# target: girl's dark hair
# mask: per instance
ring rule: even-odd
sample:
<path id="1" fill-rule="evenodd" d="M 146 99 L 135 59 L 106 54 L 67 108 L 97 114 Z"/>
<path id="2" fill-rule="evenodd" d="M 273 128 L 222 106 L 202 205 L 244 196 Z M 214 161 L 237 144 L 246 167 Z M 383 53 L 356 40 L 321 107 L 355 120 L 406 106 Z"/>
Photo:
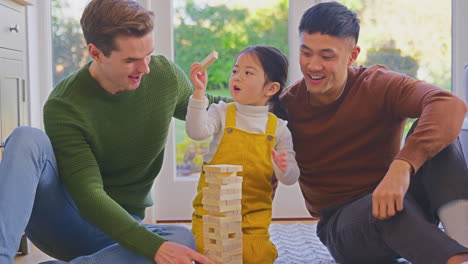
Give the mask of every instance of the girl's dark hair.
<path id="1" fill-rule="evenodd" d="M 285 119 L 286 115 L 286 110 L 281 104 L 279 98 L 280 95 L 287 82 L 288 70 L 289 63 L 287 57 L 280 51 L 276 48 L 271 46 L 250 46 L 241 51 L 238 56 L 245 54 L 252 54 L 256 56 L 259 60 L 262 66 L 266 76 L 266 82 L 277 82 L 280 84 L 280 88 L 278 92 L 270 98 L 269 105 L 270 111 L 280 118 Z"/>

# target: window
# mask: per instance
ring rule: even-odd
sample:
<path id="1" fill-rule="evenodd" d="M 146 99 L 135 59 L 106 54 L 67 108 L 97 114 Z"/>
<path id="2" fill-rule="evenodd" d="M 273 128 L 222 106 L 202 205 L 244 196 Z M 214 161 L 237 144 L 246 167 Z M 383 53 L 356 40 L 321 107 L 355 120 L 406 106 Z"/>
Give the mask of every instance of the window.
<path id="1" fill-rule="evenodd" d="M 361 47 L 361 53 L 356 64 L 361 65 L 367 65 L 382 64 L 395 71 L 400 72 L 417 79 L 433 84 L 450 91 L 452 90 L 451 62 L 451 10 L 452 6 L 451 1 L 429 0 L 410 1 L 402 0 L 344 0 L 340 2 L 355 10 L 361 21 L 361 31 L 358 43 Z M 405 133 L 409 130 L 414 120 L 410 120 L 406 126 Z"/>
<path id="2" fill-rule="evenodd" d="M 175 16 L 174 14 L 175 61 L 188 75 L 190 66 L 194 61 L 200 61 L 213 50 L 219 51 L 219 59 L 208 70 L 209 80 L 207 88 L 207 93 L 229 97 L 228 82 L 232 67 L 239 52 L 246 47 L 252 45 L 269 45 L 274 46 L 281 50 L 284 54 L 288 55 L 288 0 L 278 0 L 236 1 L 232 3 L 227 1 L 211 0 L 202 0 L 190 1 L 174 0 Z M 177 120 L 175 124 L 176 128 L 176 153 L 177 177 L 198 177 L 203 160 L 203 154 L 207 151 L 210 139 L 202 141 L 193 141 L 185 134 L 185 122 Z"/>
<path id="3" fill-rule="evenodd" d="M 53 82 L 54 88 L 57 83 L 77 70 L 90 60 L 88 55 L 87 48 L 82 32 L 79 20 L 86 4 L 88 0 L 51 0 L 52 32 L 52 52 L 53 57 L 52 64 Z"/>

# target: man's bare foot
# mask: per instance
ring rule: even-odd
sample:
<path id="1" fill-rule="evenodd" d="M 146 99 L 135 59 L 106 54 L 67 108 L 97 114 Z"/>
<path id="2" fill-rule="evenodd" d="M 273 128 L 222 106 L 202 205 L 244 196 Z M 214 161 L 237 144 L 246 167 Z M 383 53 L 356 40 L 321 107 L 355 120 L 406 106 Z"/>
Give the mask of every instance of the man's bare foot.
<path id="1" fill-rule="evenodd" d="M 461 254 L 450 257 L 446 263 L 447 264 L 468 264 L 468 253 L 464 253 L 466 254 Z"/>

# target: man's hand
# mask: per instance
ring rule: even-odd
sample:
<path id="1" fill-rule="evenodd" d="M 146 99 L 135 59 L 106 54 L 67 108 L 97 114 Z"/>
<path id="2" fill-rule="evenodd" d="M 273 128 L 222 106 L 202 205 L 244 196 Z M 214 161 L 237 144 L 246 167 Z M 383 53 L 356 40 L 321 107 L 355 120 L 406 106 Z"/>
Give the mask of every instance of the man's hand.
<path id="1" fill-rule="evenodd" d="M 275 163 L 282 172 L 284 173 L 288 165 L 288 160 L 287 153 L 283 151 L 278 153 L 273 147 L 272 152 L 272 158 Z"/>
<path id="2" fill-rule="evenodd" d="M 408 162 L 401 160 L 394 160 L 391 164 L 386 174 L 373 193 L 372 198 L 372 212 L 374 217 L 383 220 L 394 216 L 397 211 L 403 210 L 403 203 L 405 195 L 409 187 L 410 179 L 412 168 Z"/>
<path id="3" fill-rule="evenodd" d="M 207 72 L 205 71 L 201 72 L 202 65 L 200 63 L 196 62 L 191 65 L 190 70 L 190 77 L 192 84 L 194 88 L 193 98 L 199 100 L 203 100 L 208 80 Z"/>
<path id="4" fill-rule="evenodd" d="M 210 260 L 206 257 L 187 247 L 173 242 L 164 242 L 160 247 L 156 253 L 154 260 L 157 264 L 191 264 L 195 261 L 201 264 L 216 264 Z"/>

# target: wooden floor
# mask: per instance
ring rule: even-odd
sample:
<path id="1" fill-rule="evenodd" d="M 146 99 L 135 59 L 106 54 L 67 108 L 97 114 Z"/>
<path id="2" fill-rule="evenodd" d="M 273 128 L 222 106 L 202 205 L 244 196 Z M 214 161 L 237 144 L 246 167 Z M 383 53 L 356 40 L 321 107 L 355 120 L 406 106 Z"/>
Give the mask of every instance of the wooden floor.
<path id="1" fill-rule="evenodd" d="M 16 255 L 14 263 L 17 264 L 36 264 L 41 262 L 43 261 L 52 260 L 54 259 L 50 257 L 42 252 L 38 249 L 31 243 L 29 243 L 29 247 L 30 251 L 29 254 L 22 256 L 24 255 Z"/>
<path id="2" fill-rule="evenodd" d="M 38 249 L 31 243 L 29 241 L 29 250 L 30 250 L 29 254 L 22 256 L 24 255 L 17 255 L 15 258 L 15 264 L 36 264 L 40 262 L 49 260 L 53 260 L 54 259 L 50 257 L 45 254 Z M 312 220 L 306 220 L 303 219 L 299 220 L 277 220 L 272 222 L 275 223 L 289 223 L 304 222 L 302 223 L 315 222 Z M 157 223 L 160 224 L 189 224 L 187 223 Z"/>

